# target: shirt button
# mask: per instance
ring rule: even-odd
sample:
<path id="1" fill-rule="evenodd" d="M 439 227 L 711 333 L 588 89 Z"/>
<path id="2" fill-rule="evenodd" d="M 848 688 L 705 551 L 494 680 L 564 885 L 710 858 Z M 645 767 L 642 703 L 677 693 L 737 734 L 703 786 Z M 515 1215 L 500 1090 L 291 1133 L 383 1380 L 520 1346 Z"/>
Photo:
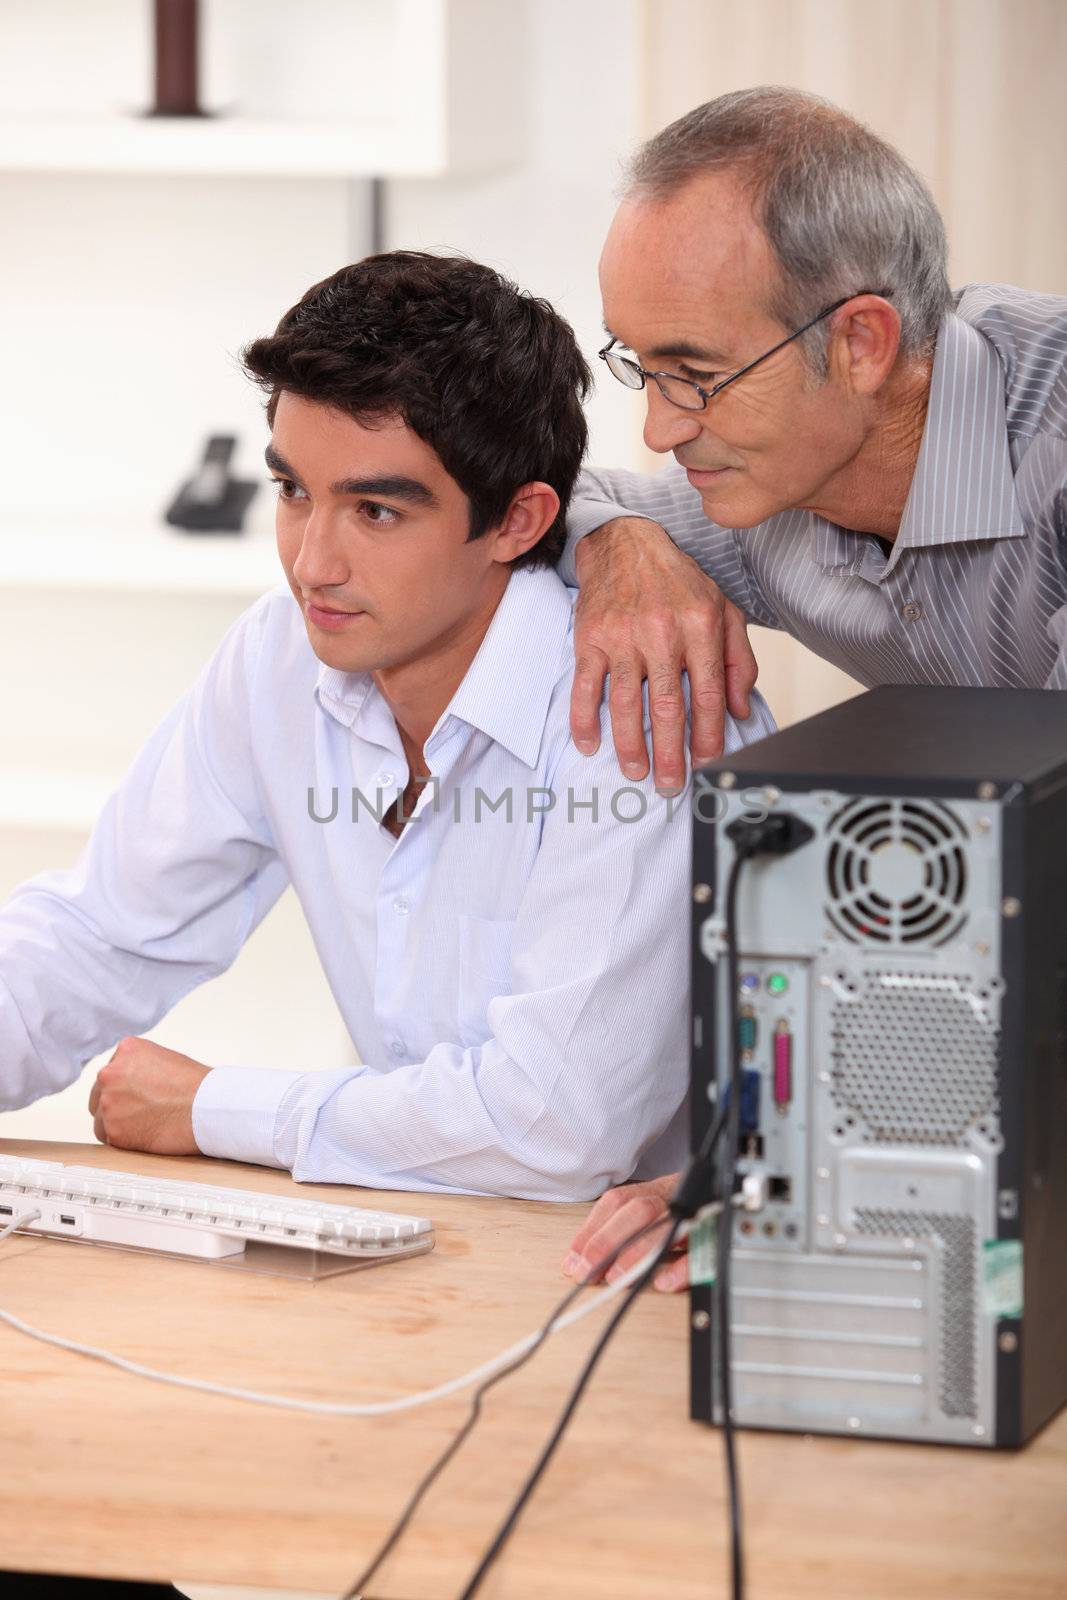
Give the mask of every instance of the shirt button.
<path id="1" fill-rule="evenodd" d="M 394 1039 L 390 1045 L 390 1050 L 394 1057 L 402 1057 L 406 1052 L 406 1047 L 404 1041 L 400 1039 Z"/>
<path id="2" fill-rule="evenodd" d="M 923 614 L 923 608 L 921 604 L 917 602 L 912 601 L 904 604 L 901 608 L 901 615 L 904 620 L 910 622 L 919 620 Z"/>
<path id="3" fill-rule="evenodd" d="M 393 901 L 393 908 L 395 912 L 401 915 L 406 915 L 410 909 L 409 901 L 403 898 L 399 898 Z"/>
<path id="4" fill-rule="evenodd" d="M 379 787 L 384 788 L 390 787 L 395 782 L 395 775 L 391 772 L 383 772 L 378 775 L 377 782 Z"/>

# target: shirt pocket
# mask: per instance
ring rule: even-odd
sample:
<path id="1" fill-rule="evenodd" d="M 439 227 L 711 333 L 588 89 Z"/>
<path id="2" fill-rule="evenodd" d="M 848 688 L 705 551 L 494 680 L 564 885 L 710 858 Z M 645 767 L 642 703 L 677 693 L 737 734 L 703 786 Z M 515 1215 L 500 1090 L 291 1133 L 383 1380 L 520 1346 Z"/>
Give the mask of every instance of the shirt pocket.
<path id="1" fill-rule="evenodd" d="M 461 1042 L 465 1048 L 483 1044 L 491 1035 L 486 1013 L 490 1000 L 511 993 L 512 983 L 511 961 L 514 921 L 464 914 L 459 917 L 458 1023 Z"/>

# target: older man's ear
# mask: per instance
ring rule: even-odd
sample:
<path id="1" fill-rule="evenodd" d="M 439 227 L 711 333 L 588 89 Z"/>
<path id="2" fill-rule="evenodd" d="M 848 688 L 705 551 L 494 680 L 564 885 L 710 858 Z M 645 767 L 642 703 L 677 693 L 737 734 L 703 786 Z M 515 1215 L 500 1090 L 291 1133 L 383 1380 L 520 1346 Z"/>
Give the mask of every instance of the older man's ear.
<path id="1" fill-rule="evenodd" d="M 193 1134 L 192 1107 L 197 1090 L 211 1068 L 144 1038 L 122 1038 L 108 1062 L 100 1069 L 90 1095 L 89 1108 L 94 1118 L 94 1133 L 101 1143 L 159 1154 L 179 1155 L 200 1153 Z"/>

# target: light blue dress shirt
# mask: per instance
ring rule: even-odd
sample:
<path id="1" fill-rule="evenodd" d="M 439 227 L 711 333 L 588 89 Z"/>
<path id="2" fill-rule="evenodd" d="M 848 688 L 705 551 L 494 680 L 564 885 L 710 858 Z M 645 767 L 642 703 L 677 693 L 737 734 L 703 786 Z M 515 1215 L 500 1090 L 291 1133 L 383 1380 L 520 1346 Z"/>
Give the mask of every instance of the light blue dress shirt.
<path id="1" fill-rule="evenodd" d="M 205 1077 L 193 1105 L 194 1136 L 205 1154 L 289 1168 L 297 1179 L 404 1189 L 494 1193 L 553 1200 L 585 1199 L 630 1176 L 672 1170 L 685 1155 L 691 808 L 621 779 L 608 728 L 598 756 L 581 757 L 568 737 L 573 593 L 552 570 L 515 571 L 474 661 L 424 747 L 432 777 L 399 840 L 376 816 L 405 789 L 409 773 L 393 716 L 369 675 L 338 673 L 314 657 L 299 610 L 287 588 L 268 594 L 233 625 L 194 685 L 152 735 L 103 812 L 75 868 L 26 882 L 0 912 L 0 1086 L 6 1106 L 21 1105 L 70 1082 L 86 1061 L 127 1034 L 143 1034 L 196 985 L 224 971 L 290 881 L 299 897 L 334 996 L 364 1065 L 333 1068 L 306 1060 L 287 1070 L 222 1065 Z M 747 725 L 728 728 L 728 750 L 773 730 L 759 697 Z M 264 1007 L 286 1006 L 282 987 L 263 997 Z"/>

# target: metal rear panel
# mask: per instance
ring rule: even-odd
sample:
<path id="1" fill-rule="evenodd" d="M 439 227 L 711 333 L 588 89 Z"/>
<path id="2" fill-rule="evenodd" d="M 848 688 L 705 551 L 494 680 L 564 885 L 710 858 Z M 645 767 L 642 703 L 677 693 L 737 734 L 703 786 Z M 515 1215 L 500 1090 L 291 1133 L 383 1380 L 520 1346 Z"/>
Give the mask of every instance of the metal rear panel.
<path id="1" fill-rule="evenodd" d="M 814 838 L 790 857 L 755 860 L 745 868 L 739 896 L 741 1002 L 746 1019 L 748 1106 L 759 1110 L 742 1137 L 741 1166 L 763 1167 L 775 1181 L 775 1197 L 763 1215 L 737 1221 L 733 1294 L 735 1416 L 744 1425 L 989 1445 L 996 1434 L 995 1350 L 998 1320 L 985 1292 L 985 1246 L 997 1238 L 1000 1126 L 1001 888 L 1000 803 L 819 791 L 767 796 L 776 811 L 790 810 L 814 828 Z M 710 1062 L 727 1062 L 724 928 L 715 894 L 697 918 L 693 1029 L 715 1047 L 693 1053 L 698 1111 L 707 1111 L 720 1092 Z M 722 884 L 734 850 L 722 830 L 697 828 L 696 877 Z M 759 802 L 748 792 L 725 796 L 723 826 Z M 714 1410 L 710 1394 L 693 1409 L 706 1417 Z"/>

